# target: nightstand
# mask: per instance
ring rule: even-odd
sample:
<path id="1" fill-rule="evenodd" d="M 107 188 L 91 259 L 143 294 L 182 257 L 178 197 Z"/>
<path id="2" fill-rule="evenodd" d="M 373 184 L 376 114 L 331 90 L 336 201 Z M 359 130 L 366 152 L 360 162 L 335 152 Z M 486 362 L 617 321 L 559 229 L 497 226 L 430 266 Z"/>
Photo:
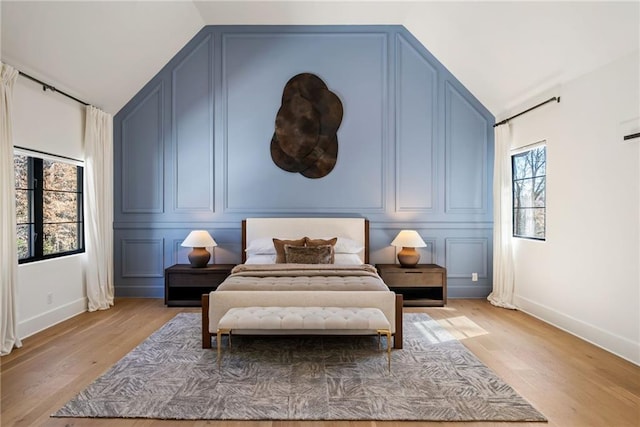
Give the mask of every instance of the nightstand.
<path id="1" fill-rule="evenodd" d="M 210 264 L 202 268 L 195 268 L 188 264 L 177 264 L 165 269 L 165 304 L 168 306 L 201 306 L 201 295 L 216 289 L 218 285 L 224 281 L 230 273 L 235 264 Z"/>
<path id="2" fill-rule="evenodd" d="M 446 285 L 447 275 L 445 268 L 435 264 L 419 264 L 414 267 L 404 268 L 397 264 L 376 264 L 376 267 L 382 279 L 392 291 L 402 294 L 405 306 L 442 306 L 446 305 L 447 295 Z"/>

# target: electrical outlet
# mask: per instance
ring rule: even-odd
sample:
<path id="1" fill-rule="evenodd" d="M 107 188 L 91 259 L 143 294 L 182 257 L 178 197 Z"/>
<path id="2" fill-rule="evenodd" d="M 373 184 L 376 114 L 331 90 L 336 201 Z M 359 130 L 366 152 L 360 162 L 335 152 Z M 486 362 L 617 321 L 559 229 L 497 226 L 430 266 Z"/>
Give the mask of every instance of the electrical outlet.
<path id="1" fill-rule="evenodd" d="M 478 280 L 478 273 L 474 272 L 473 274 L 472 272 L 472 282 L 477 282 Z"/>
<path id="2" fill-rule="evenodd" d="M 53 303 L 53 295 L 52 293 L 48 293 L 47 296 L 47 304 L 50 305 Z"/>

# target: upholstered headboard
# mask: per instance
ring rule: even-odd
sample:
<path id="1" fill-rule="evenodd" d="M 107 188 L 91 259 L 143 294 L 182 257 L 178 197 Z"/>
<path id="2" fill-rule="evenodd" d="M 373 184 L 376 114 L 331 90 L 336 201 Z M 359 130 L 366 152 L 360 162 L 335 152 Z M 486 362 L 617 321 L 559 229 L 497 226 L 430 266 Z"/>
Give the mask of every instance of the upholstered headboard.
<path id="1" fill-rule="evenodd" d="M 369 263 L 369 220 L 362 218 L 249 218 L 242 221 L 242 262 L 246 262 L 246 251 L 247 243 L 259 238 L 269 238 L 292 239 L 307 236 L 313 238 L 321 238 L 342 237 L 354 240 L 362 244 L 365 248 L 358 254 L 364 263 Z"/>

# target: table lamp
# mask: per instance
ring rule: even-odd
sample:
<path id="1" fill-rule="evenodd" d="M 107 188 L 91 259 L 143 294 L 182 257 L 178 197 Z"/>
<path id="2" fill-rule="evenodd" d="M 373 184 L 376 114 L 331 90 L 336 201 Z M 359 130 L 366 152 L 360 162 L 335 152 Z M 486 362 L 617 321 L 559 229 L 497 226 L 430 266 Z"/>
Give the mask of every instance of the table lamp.
<path id="1" fill-rule="evenodd" d="M 190 232 L 186 239 L 182 242 L 181 246 L 186 247 L 193 247 L 192 251 L 187 255 L 192 267 L 197 268 L 207 267 L 206 266 L 212 255 L 204 248 L 209 247 L 215 247 L 217 244 L 209 233 L 205 230 L 195 230 Z"/>
<path id="2" fill-rule="evenodd" d="M 391 243 L 392 246 L 401 247 L 403 248 L 398 252 L 397 257 L 399 262 L 402 267 L 415 267 L 420 258 L 420 254 L 414 249 L 417 247 L 426 247 L 427 245 L 418 233 L 413 230 L 401 230 Z"/>

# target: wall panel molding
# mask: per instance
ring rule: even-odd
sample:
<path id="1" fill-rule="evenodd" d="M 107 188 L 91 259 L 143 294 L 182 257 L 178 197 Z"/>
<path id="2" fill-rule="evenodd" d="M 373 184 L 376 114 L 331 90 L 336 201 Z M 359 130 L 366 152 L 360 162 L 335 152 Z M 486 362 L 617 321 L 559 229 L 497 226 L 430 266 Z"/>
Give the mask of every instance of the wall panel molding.
<path id="1" fill-rule="evenodd" d="M 190 253 L 190 248 L 186 248 L 181 246 L 184 239 L 172 239 L 171 246 L 171 253 L 170 257 L 171 261 L 171 265 L 183 263 L 188 263 L 188 258 L 186 258 L 189 251 Z"/>
<path id="2" fill-rule="evenodd" d="M 432 213 L 437 199 L 437 152 L 436 147 L 438 112 L 437 104 L 438 96 L 438 71 L 420 51 L 413 47 L 406 38 L 399 33 L 396 37 L 396 71 L 395 75 L 396 109 L 395 113 L 396 131 L 395 140 L 396 172 L 395 209 L 399 212 L 413 212 Z"/>
<path id="3" fill-rule="evenodd" d="M 487 120 L 476 108 L 454 85 L 447 81 L 445 85 L 445 155 L 446 159 L 445 200 L 445 213 L 487 214 L 489 183 L 488 171 L 490 170 L 488 153 L 489 149 L 486 128 L 490 125 Z"/>
<path id="4" fill-rule="evenodd" d="M 162 278 L 164 275 L 164 239 L 147 239 L 123 238 L 121 241 L 121 256 L 120 263 L 122 270 L 121 278 Z"/>
<path id="5" fill-rule="evenodd" d="M 209 35 L 178 63 L 172 71 L 171 119 L 172 123 L 172 155 L 173 183 L 172 188 L 173 210 L 178 213 L 201 212 L 214 212 L 215 187 L 214 182 L 214 122 L 213 51 L 213 36 Z"/>
<path id="6" fill-rule="evenodd" d="M 320 32 L 313 28 L 308 31 L 298 28 L 295 32 L 283 31 L 240 33 L 222 32 L 222 74 L 221 103 L 223 122 L 224 170 L 224 214 L 283 214 L 303 212 L 343 213 L 347 212 L 380 213 L 385 212 L 386 160 L 385 152 L 388 145 L 388 75 L 389 61 L 387 32 Z M 310 72 L 319 76 L 342 101 L 344 110 L 343 120 L 338 133 L 338 161 L 331 173 L 320 179 L 307 179 L 298 174 L 285 172 L 274 165 L 270 157 L 269 146 L 275 127 L 275 118 L 281 102 L 283 88 L 290 78 L 301 72 Z M 241 111 L 248 115 L 261 117 L 249 126 L 242 120 L 236 121 Z M 287 189 L 293 197 L 282 197 L 282 188 Z M 288 65 L 279 64 L 277 58 L 287 58 Z M 358 189 L 364 181 L 368 184 L 365 192 Z M 247 197 L 246 193 L 253 188 L 253 197 Z M 260 178 L 253 181 L 249 171 Z M 261 73 L 252 73 L 257 68 Z M 341 192 L 334 191 L 341 186 Z"/>
<path id="7" fill-rule="evenodd" d="M 421 255 L 419 262 L 423 264 L 438 264 L 437 259 L 437 238 L 427 238 L 423 236 L 422 237 L 427 246 L 426 248 L 416 248 Z M 419 234 L 423 235 L 423 231 Z"/>
<path id="8" fill-rule="evenodd" d="M 164 101 L 164 85 L 161 80 L 145 98 L 140 101 L 121 121 L 121 178 L 121 204 L 123 213 L 162 213 L 164 209 L 163 189 L 164 167 L 163 163 L 164 133 L 163 129 Z"/>
<path id="9" fill-rule="evenodd" d="M 488 238 L 450 238 L 445 238 L 445 257 L 448 277 L 470 279 L 473 273 L 478 273 L 478 279 L 487 279 L 489 270 L 489 243 Z"/>

